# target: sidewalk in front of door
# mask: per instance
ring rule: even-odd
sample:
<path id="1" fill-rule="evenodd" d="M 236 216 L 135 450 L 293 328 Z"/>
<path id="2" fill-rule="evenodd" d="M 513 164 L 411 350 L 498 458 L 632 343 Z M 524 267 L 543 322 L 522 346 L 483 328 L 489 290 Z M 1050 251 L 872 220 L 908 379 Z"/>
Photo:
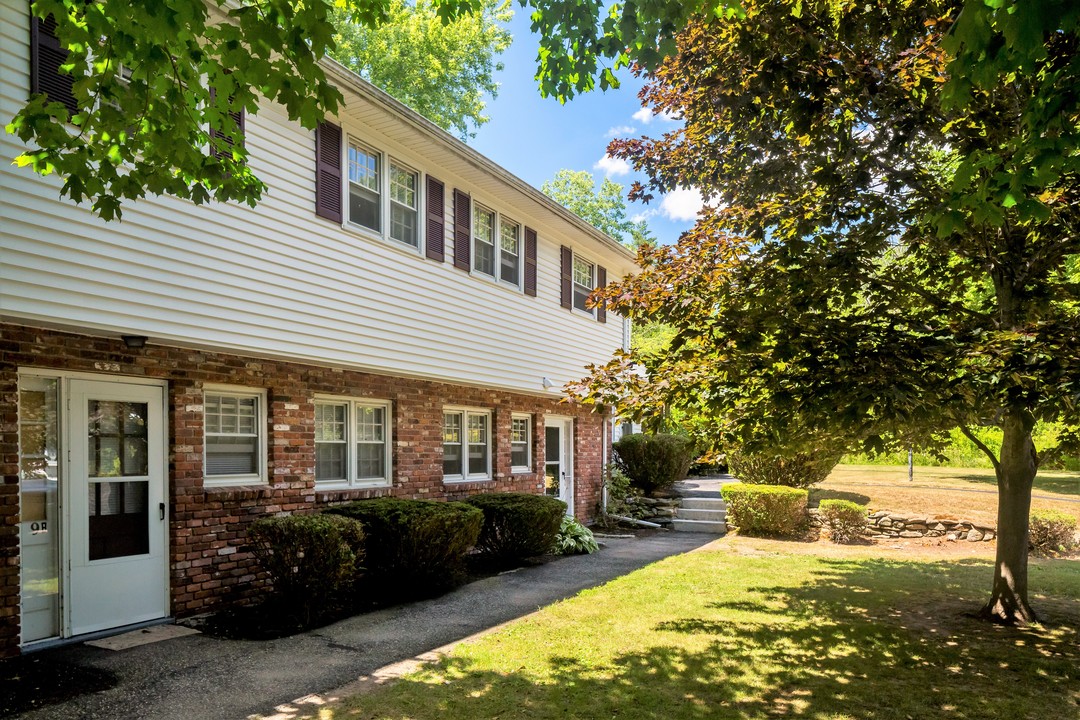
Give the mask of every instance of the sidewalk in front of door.
<path id="1" fill-rule="evenodd" d="M 360 615 L 305 634 L 264 642 L 232 641 L 195 635 L 114 651 L 80 645 L 34 654 L 94 674 L 112 674 L 117 683 L 108 689 L 81 694 L 61 703 L 18 716 L 34 720 L 87 718 L 177 720 L 242 720 L 246 718 L 288 718 L 279 710 L 297 699 L 338 689 L 383 669 L 521 616 L 669 556 L 692 551 L 713 540 L 709 536 L 667 532 L 644 537 L 606 539 L 607 546 L 594 555 L 570 557 L 477 581 L 439 598 Z"/>

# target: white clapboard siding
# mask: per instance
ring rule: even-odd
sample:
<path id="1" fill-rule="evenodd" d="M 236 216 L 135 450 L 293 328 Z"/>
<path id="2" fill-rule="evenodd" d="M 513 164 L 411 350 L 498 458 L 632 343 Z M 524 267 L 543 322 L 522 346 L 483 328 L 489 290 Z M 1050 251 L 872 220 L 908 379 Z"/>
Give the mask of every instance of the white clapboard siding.
<path id="1" fill-rule="evenodd" d="M 445 183 L 445 262 L 437 263 L 410 248 L 314 216 L 314 135 L 289 121 L 281 108 L 265 103 L 257 115 L 246 118 L 246 141 L 253 169 L 270 187 L 257 209 L 233 205 L 198 206 L 173 198 L 153 198 L 124 206 L 123 222 L 105 223 L 58 197 L 59 180 L 39 177 L 10 163 L 23 148 L 10 134 L 0 138 L 0 318 L 30 324 L 80 329 L 95 334 L 142 334 L 155 343 L 191 346 L 539 393 L 543 376 L 558 386 L 581 376 L 587 363 L 605 361 L 623 341 L 622 319 L 609 312 L 607 324 L 560 307 L 560 245 L 565 245 L 607 269 L 612 280 L 634 269 L 629 258 L 464 156 L 451 140 L 425 135 L 376 103 L 364 101 L 363 88 L 353 88 L 341 120 L 345 144 L 353 137 Z M 453 189 L 469 191 L 475 200 L 538 232 L 537 297 L 453 267 Z M 26 2 L 0 3 L 0 114 L 7 120 L 19 109 L 28 92 L 29 21 Z M 423 198 L 417 220 L 424 226 Z"/>

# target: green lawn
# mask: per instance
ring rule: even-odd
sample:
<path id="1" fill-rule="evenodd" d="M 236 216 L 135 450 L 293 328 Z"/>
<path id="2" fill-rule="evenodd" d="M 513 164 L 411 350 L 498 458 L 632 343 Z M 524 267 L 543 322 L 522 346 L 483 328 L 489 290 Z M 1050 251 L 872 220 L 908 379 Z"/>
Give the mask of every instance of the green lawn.
<path id="1" fill-rule="evenodd" d="M 872 549 L 728 538 L 706 550 L 672 558 L 545 609 L 457 649 L 451 656 L 398 682 L 320 710 L 322 720 L 350 718 L 480 719 L 484 718 L 669 720 L 796 717 L 822 719 L 872 719 L 1077 720 L 1080 712 L 1080 563 L 1067 560 L 1032 562 L 1031 575 L 1035 604 L 1049 622 L 1044 626 L 1021 631 L 984 625 L 964 615 L 984 599 L 992 572 L 988 560 L 905 554 L 904 559 L 884 558 Z"/>
<path id="2" fill-rule="evenodd" d="M 837 465 L 827 480 L 811 489 L 812 497 L 817 500 L 833 497 L 849 499 L 874 509 L 954 517 L 996 526 L 997 506 L 996 480 L 993 469 L 928 467 L 916 466 L 914 480 L 909 483 L 907 466 L 859 465 Z M 1035 480 L 1033 494 L 1033 508 L 1059 510 L 1080 519 L 1080 472 L 1039 472 Z"/>

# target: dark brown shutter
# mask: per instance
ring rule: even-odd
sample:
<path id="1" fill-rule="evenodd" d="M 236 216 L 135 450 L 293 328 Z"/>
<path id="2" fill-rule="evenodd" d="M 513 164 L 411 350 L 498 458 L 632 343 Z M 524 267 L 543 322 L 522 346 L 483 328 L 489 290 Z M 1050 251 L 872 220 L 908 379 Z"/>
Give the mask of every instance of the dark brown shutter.
<path id="1" fill-rule="evenodd" d="M 431 176 L 427 176 L 426 185 L 426 257 L 440 262 L 444 262 L 445 246 L 445 191 L 444 184 Z"/>
<path id="2" fill-rule="evenodd" d="M 342 179 L 341 156 L 342 133 L 340 126 L 327 122 L 322 122 L 317 126 L 315 136 L 316 170 L 315 193 L 316 215 L 338 223 L 343 221 L 342 204 Z"/>
<path id="3" fill-rule="evenodd" d="M 561 304 L 563 308 L 572 309 L 573 305 L 573 289 L 572 278 L 573 254 L 570 248 L 563 246 L 561 248 Z"/>
<path id="4" fill-rule="evenodd" d="M 66 48 L 62 47 L 56 35 L 57 22 L 51 14 L 44 20 L 34 17 L 31 23 L 31 55 L 30 59 L 31 93 L 40 93 L 46 95 L 50 101 L 63 103 L 71 115 L 78 111 L 77 103 L 72 91 L 73 79 L 70 75 L 60 73 L 60 68 L 67 60 L 69 54 Z"/>
<path id="5" fill-rule="evenodd" d="M 210 126 L 211 148 L 211 152 L 214 157 L 220 157 L 226 154 L 224 146 L 232 147 L 234 144 L 234 138 L 226 133 L 223 128 Z M 245 114 L 243 108 L 228 113 L 237 129 L 237 138 L 242 144 L 245 130 Z M 210 94 L 211 102 L 214 102 L 216 95 L 216 88 L 210 88 Z"/>
<path id="6" fill-rule="evenodd" d="M 597 288 L 605 288 L 607 284 L 607 273 L 606 268 L 598 265 L 596 268 L 597 276 Z M 606 301 L 601 301 L 596 307 L 596 318 L 598 322 L 606 323 Z"/>
<path id="7" fill-rule="evenodd" d="M 534 297 L 537 295 L 537 232 L 529 227 L 525 227 L 525 256 L 524 279 L 524 294 Z"/>
<path id="8" fill-rule="evenodd" d="M 471 218 L 470 195 L 458 189 L 454 189 L 454 266 L 468 272 L 471 268 L 470 252 L 471 246 Z"/>

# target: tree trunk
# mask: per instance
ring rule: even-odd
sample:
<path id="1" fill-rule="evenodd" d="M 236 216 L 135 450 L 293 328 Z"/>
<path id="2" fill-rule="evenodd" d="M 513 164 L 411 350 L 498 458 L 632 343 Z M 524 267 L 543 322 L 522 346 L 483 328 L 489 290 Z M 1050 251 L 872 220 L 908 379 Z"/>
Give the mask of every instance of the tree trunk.
<path id="1" fill-rule="evenodd" d="M 1031 434 L 1034 422 L 1027 410 L 1013 408 L 1006 415 L 1003 428 L 1004 433 L 997 473 L 999 500 L 995 570 L 991 598 L 980 612 L 981 616 L 992 621 L 1013 625 L 1024 625 L 1038 620 L 1028 602 L 1028 529 L 1032 487 L 1038 464 L 1037 456 Z"/>

